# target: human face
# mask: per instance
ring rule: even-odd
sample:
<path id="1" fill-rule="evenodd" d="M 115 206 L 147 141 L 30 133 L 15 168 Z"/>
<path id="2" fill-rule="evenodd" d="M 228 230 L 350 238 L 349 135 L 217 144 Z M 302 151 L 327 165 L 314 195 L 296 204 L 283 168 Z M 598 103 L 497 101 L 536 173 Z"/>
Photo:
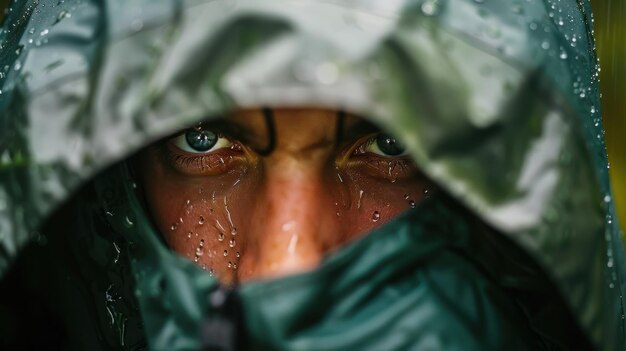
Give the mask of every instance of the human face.
<path id="1" fill-rule="evenodd" d="M 149 211 L 168 245 L 176 252 L 192 260 L 227 284 L 254 279 L 270 278 L 314 268 L 327 253 L 390 220 L 423 199 L 430 185 L 398 143 L 362 119 L 351 115 L 341 115 L 335 111 L 312 109 L 276 109 L 271 111 L 275 134 L 273 149 L 269 149 L 269 127 L 262 110 L 243 110 L 218 122 L 190 129 L 147 148 L 139 157 L 139 170 Z"/>

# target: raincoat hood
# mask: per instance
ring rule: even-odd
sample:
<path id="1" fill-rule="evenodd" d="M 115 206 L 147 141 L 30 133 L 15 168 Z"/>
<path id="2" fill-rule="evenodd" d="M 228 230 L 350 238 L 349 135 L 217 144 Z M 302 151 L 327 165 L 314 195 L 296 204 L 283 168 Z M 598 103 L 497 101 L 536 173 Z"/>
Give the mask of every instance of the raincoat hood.
<path id="1" fill-rule="evenodd" d="M 141 348 L 144 337 L 151 350 L 196 350 L 202 345 L 274 350 L 511 349 L 564 348 L 589 343 L 599 351 L 625 348 L 622 297 L 626 269 L 607 176 L 590 5 L 585 1 L 478 1 L 474 0 L 358 1 L 261 0 L 247 1 L 15 1 L 8 10 L 0 38 L 0 274 L 6 274 L 27 243 L 47 237 L 44 221 L 86 183 L 90 195 L 76 195 L 84 203 L 62 227 L 79 233 L 72 246 L 89 260 L 78 262 L 80 274 L 95 279 L 81 294 L 99 296 L 90 303 L 105 326 L 97 334 L 83 333 L 75 348 L 95 339 L 104 348 Z M 122 161 L 143 147 L 177 129 L 242 108 L 262 106 L 316 106 L 349 111 L 369 118 L 401 139 L 422 171 L 437 182 L 443 193 L 331 255 L 314 271 L 274 280 L 244 284 L 235 293 L 221 289 L 214 278 L 167 248 L 142 209 L 134 176 Z M 66 319 L 81 316 L 79 306 Z M 52 242 L 40 250 L 59 249 Z"/>

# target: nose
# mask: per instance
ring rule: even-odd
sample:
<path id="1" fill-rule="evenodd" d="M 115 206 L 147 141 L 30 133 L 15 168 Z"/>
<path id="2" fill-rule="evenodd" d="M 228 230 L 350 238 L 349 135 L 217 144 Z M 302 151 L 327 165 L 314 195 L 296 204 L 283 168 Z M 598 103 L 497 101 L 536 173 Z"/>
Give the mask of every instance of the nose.
<path id="1" fill-rule="evenodd" d="M 295 273 L 311 269 L 318 265 L 324 252 L 323 235 L 333 234 L 338 230 L 334 211 L 333 199 L 324 183 L 323 173 L 319 164 L 311 159 L 281 155 L 277 155 L 267 162 L 264 171 L 264 180 L 253 210 L 249 217 L 251 220 L 248 232 L 248 241 L 245 252 L 241 258 L 238 279 L 242 281 L 269 278 Z"/>

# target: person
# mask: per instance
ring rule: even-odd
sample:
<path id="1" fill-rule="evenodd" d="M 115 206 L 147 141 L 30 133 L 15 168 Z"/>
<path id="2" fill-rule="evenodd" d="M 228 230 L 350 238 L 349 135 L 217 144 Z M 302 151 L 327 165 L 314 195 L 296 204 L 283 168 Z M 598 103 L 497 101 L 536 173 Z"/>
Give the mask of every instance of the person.
<path id="1" fill-rule="evenodd" d="M 547 6 L 542 2 L 437 0 L 399 2 L 257 1 L 139 1 L 127 3 L 68 0 L 60 2 L 12 3 L 2 28 L 4 73 L 0 77 L 0 345 L 3 349 L 250 350 L 523 350 L 622 349 L 625 343 L 623 321 L 624 255 L 607 178 L 601 126 L 593 120 L 600 114 L 589 4 L 585 1 L 563 1 Z"/>
<path id="2" fill-rule="evenodd" d="M 317 267 L 324 255 L 393 218 L 403 211 L 416 206 L 432 187 L 395 139 L 364 120 L 341 112 L 312 109 L 259 109 L 239 112 L 226 119 L 189 129 L 167 140 L 147 148 L 139 160 L 140 183 L 144 185 L 146 202 L 157 227 L 170 247 L 175 251 L 193 260 L 228 283 L 280 276 Z"/>

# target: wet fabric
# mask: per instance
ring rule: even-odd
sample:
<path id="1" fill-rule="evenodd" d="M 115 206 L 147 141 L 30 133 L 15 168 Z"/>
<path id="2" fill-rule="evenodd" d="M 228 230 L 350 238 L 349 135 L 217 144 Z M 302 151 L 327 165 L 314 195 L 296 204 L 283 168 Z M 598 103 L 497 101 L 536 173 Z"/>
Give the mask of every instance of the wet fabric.
<path id="1" fill-rule="evenodd" d="M 63 317 L 75 349 L 90 346 L 173 350 L 198 349 L 200 325 L 214 313 L 207 299 L 218 285 L 213 277 L 167 249 L 145 214 L 137 194 L 140 189 L 126 163 L 118 164 L 90 182 L 98 173 L 170 132 L 239 108 L 263 106 L 314 106 L 346 110 L 369 118 L 402 140 L 420 168 L 448 194 L 432 201 L 329 256 L 320 268 L 302 275 L 246 285 L 236 291 L 243 309 L 238 331 L 245 335 L 243 349 L 307 350 L 434 348 L 439 349 L 545 349 L 590 343 L 600 350 L 623 349 L 625 342 L 623 319 L 624 257 L 606 172 L 591 12 L 587 1 L 475 1 L 471 0 L 377 1 L 51 1 L 21 1 L 10 5 L 0 38 L 0 273 L 7 273 L 13 261 L 36 276 L 47 269 L 30 261 L 55 257 L 54 247 L 74 253 L 78 274 L 64 272 L 71 264 L 58 263 L 59 276 L 99 277 L 87 288 L 72 288 L 85 300 L 72 308 L 70 295 L 59 292 L 58 309 L 72 311 Z M 82 186 L 86 186 L 70 208 L 69 222 L 42 224 Z M 502 256 L 492 257 L 477 228 L 486 228 Z M 91 306 L 102 313 L 76 328 L 83 317 L 79 306 Z M 31 254 L 19 252 L 33 240 L 44 246 Z M 517 255 L 532 274 L 512 264 Z M 74 338 L 80 328 L 93 331 Z M 550 305 L 561 313 L 547 313 Z M 573 330 L 576 338 L 562 337 Z"/>

